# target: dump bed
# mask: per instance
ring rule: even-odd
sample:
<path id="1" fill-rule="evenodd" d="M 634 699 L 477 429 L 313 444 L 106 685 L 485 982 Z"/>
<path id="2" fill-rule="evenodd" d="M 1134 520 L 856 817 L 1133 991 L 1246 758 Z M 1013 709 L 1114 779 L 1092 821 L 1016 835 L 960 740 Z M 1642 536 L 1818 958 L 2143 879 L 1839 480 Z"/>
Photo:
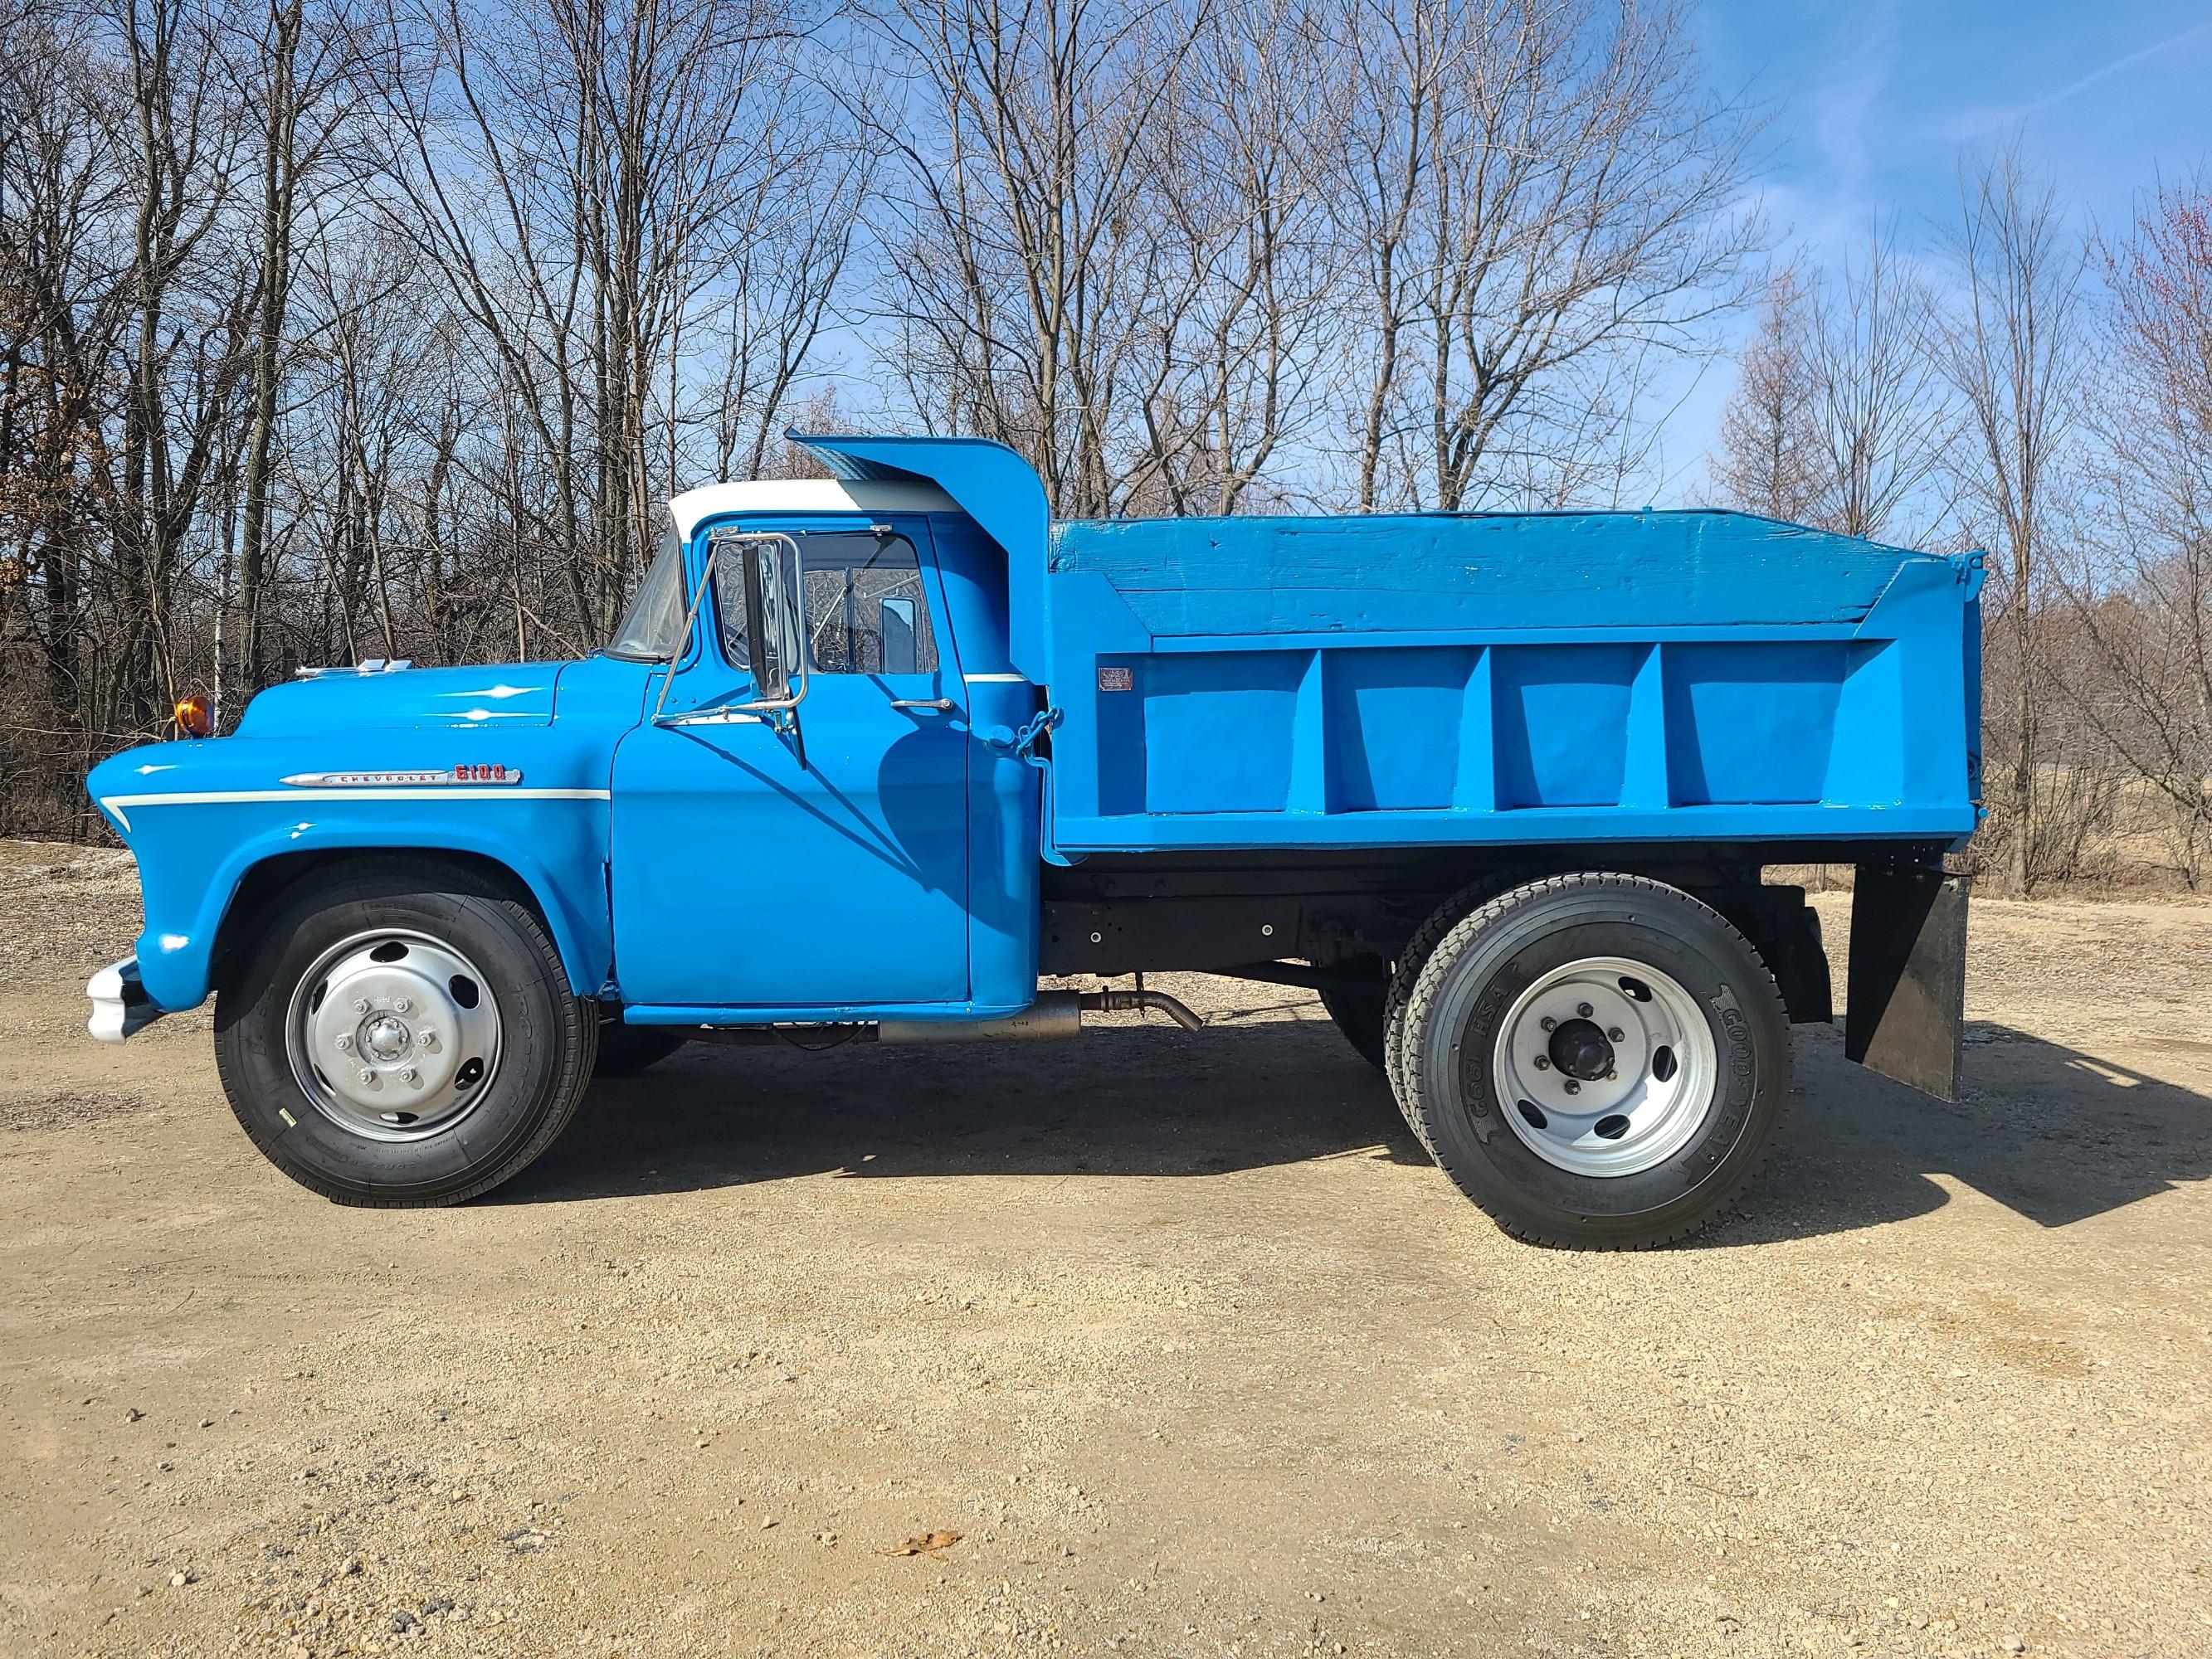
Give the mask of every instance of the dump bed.
<path id="1" fill-rule="evenodd" d="M 1051 690 L 1066 719 L 1055 738 L 1054 833 L 1063 849 L 1663 838 L 1960 837 L 1974 827 L 1971 762 L 1978 567 L 1727 512 L 1062 523 L 1053 530 L 1048 582 Z"/>
<path id="2" fill-rule="evenodd" d="M 1178 848 L 1299 848 L 1567 842 L 1959 840 L 1974 829 L 1978 785 L 1978 556 L 1935 556 L 1726 511 L 1046 522 L 1034 474 L 1010 450 L 951 441 L 816 440 L 842 469 L 938 482 L 1006 553 L 1011 659 L 1061 713 L 1052 739 L 1048 839 L 1062 854 Z"/>

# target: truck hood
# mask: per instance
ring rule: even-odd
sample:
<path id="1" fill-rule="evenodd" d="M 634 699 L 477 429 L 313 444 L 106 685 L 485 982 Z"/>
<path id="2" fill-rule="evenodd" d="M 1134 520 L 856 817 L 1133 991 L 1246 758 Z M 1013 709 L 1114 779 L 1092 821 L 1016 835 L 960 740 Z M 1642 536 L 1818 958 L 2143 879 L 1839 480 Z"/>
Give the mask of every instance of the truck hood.
<path id="1" fill-rule="evenodd" d="M 252 701 L 236 728 L 240 736 L 263 737 L 299 733 L 326 734 L 354 729 L 514 729 L 550 725 L 553 717 L 556 684 L 564 663 L 538 662 L 457 668 L 327 671 L 266 690 Z"/>

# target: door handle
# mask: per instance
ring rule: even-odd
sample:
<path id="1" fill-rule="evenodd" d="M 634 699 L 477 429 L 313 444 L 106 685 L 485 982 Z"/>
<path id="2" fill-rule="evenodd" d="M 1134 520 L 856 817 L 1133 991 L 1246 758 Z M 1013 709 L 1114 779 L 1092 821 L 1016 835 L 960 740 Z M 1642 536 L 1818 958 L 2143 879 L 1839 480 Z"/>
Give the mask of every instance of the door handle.
<path id="1" fill-rule="evenodd" d="M 893 699 L 889 705 L 893 709 L 927 709 L 940 712 L 951 712 L 957 707 L 951 699 L 940 697 L 933 699 Z"/>

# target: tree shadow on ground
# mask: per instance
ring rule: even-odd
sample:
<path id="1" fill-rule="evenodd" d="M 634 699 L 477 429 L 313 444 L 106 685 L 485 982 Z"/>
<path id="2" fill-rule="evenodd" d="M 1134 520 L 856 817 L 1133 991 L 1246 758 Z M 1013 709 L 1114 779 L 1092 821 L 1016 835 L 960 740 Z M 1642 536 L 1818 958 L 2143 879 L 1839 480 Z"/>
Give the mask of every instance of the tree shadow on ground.
<path id="1" fill-rule="evenodd" d="M 800 1176 L 1209 1176 L 1373 1150 L 1407 1165 L 1428 1162 L 1399 1119 L 1385 1085 L 1324 1020 L 1265 1020 L 1187 1034 L 1157 1025 L 1099 1030 L 1073 1042 L 892 1048 L 854 1042 L 823 1052 L 699 1043 L 637 1077 L 599 1081 L 556 1148 L 485 1202 L 562 1201 L 714 1188 Z M 2063 1227 L 2212 1174 L 2212 1097 L 2002 1025 L 1969 1025 L 1964 1099 L 1943 1104 L 1845 1062 L 1833 1027 L 1799 1027 L 1796 1087 L 1781 1146 L 1745 1201 L 1746 1221 L 1710 1236 L 1716 1245 L 1848 1231 L 1926 1213 L 1946 1203 L 1945 1175 L 2043 1226 Z"/>

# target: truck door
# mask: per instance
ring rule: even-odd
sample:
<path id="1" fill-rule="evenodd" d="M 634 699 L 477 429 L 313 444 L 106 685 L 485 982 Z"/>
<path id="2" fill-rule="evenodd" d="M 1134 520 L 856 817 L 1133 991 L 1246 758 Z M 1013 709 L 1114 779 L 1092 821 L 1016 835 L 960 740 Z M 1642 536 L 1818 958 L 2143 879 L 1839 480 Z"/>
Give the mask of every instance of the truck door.
<path id="1" fill-rule="evenodd" d="M 720 1010 L 793 1010 L 830 1018 L 834 1010 L 968 1000 L 967 709 L 925 519 L 790 532 L 800 551 L 809 675 L 795 736 L 765 719 L 640 726 L 618 745 L 612 775 L 611 893 L 617 979 L 625 1003 Z M 700 644 L 672 686 L 665 713 L 699 710 L 749 697 L 741 560 L 722 557 L 694 629 Z"/>

